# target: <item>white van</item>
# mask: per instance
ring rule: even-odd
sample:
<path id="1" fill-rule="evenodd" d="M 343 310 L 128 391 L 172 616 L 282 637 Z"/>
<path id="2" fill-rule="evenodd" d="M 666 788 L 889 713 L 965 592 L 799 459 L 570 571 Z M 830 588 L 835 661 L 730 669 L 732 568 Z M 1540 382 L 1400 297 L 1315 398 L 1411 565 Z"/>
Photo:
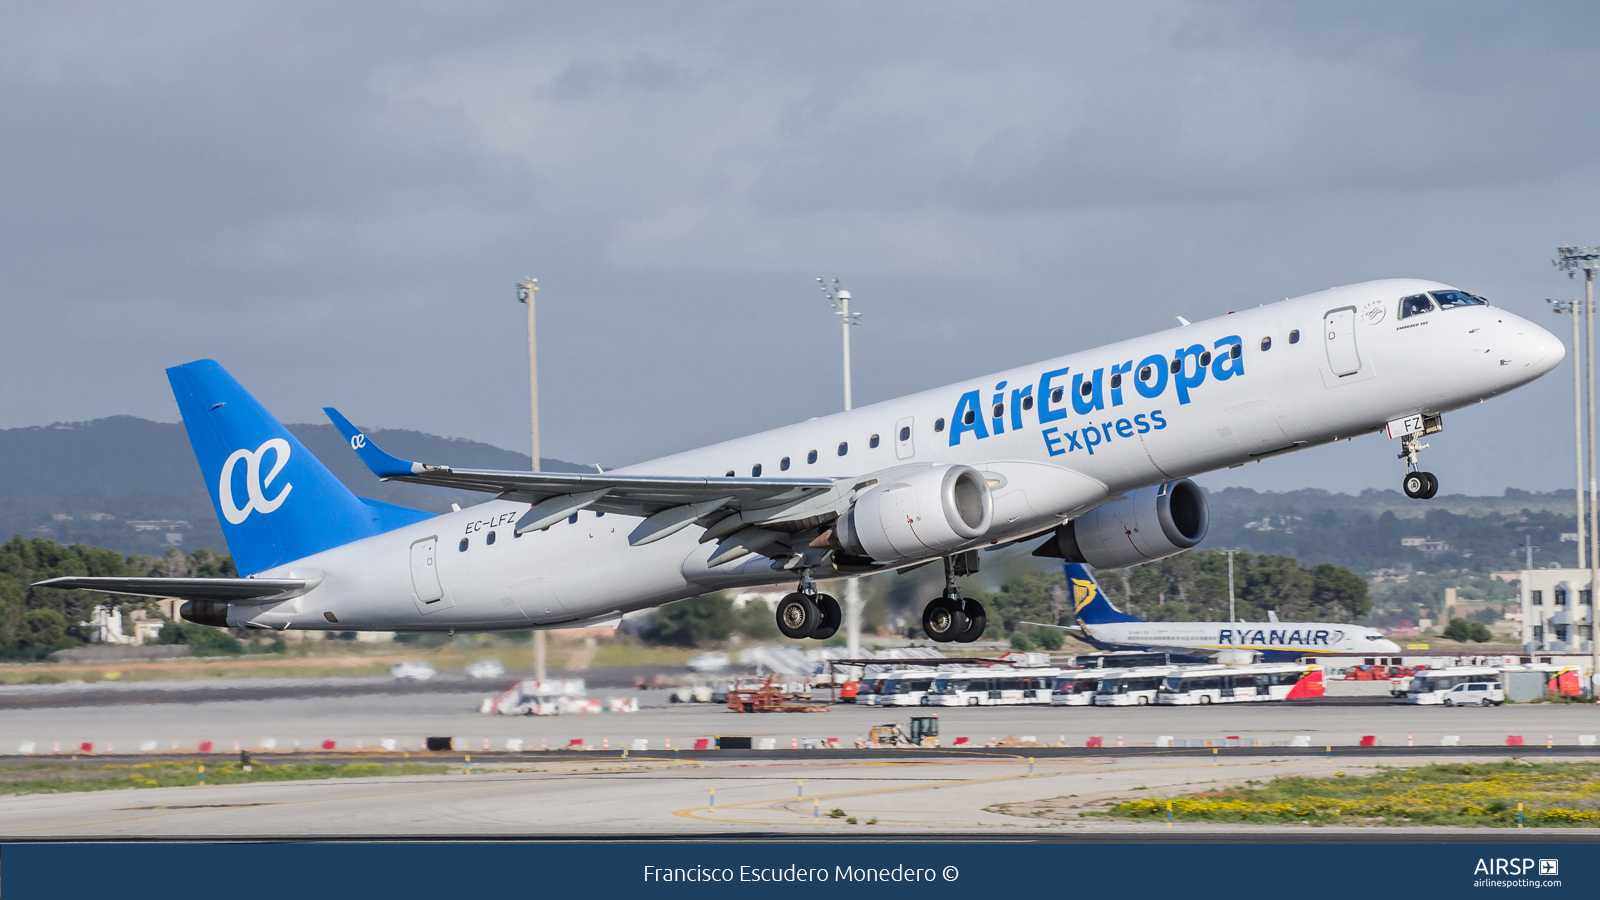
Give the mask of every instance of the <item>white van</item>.
<path id="1" fill-rule="evenodd" d="M 1154 704 L 1164 676 L 1177 670 L 1173 665 L 1134 668 L 1103 676 L 1092 696 L 1093 706 L 1124 706 L 1128 705 L 1145 706 Z"/>
<path id="2" fill-rule="evenodd" d="M 956 706 L 1013 705 L 1046 704 L 1051 702 L 1052 688 L 1058 669 L 1010 669 L 992 668 L 960 672 L 940 673 L 927 693 L 923 705 Z"/>
<path id="3" fill-rule="evenodd" d="M 1484 706 L 1498 706 L 1505 702 L 1505 695 L 1502 685 L 1497 681 L 1492 683 L 1476 682 L 1459 684 L 1444 693 L 1442 703 L 1447 707 L 1471 705 Z"/>
<path id="4" fill-rule="evenodd" d="M 1450 694 L 1450 705 L 1459 705 L 1458 701 L 1465 701 L 1471 696 L 1470 702 L 1482 705 L 1484 696 L 1493 697 L 1493 703 L 1497 704 L 1505 700 L 1499 670 L 1493 667 L 1458 666 L 1423 670 L 1414 675 L 1406 693 L 1406 703 L 1425 705 L 1446 705 L 1446 696 Z M 1456 694 L 1456 688 L 1479 684 L 1487 686 L 1476 690 L 1468 689 Z"/>

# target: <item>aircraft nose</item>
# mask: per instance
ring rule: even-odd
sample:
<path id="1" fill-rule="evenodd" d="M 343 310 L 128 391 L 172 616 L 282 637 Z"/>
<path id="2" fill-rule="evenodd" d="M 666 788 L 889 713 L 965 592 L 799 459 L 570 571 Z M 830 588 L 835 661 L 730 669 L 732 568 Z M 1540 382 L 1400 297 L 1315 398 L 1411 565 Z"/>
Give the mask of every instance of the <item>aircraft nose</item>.
<path id="1" fill-rule="evenodd" d="M 1522 318 L 1514 323 L 1519 339 L 1519 349 L 1526 360 L 1525 364 L 1538 375 L 1542 375 L 1552 370 L 1564 360 L 1567 350 L 1562 341 L 1549 331 Z"/>

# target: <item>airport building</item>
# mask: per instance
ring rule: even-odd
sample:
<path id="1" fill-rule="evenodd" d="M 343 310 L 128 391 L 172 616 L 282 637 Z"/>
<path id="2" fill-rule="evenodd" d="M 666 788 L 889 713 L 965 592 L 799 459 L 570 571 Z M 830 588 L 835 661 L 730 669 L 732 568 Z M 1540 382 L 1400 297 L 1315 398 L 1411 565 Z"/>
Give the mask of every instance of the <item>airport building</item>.
<path id="1" fill-rule="evenodd" d="M 1594 606 L 1588 569 L 1552 568 L 1521 571 L 1522 641 L 1526 652 L 1591 653 L 1593 637 Z"/>

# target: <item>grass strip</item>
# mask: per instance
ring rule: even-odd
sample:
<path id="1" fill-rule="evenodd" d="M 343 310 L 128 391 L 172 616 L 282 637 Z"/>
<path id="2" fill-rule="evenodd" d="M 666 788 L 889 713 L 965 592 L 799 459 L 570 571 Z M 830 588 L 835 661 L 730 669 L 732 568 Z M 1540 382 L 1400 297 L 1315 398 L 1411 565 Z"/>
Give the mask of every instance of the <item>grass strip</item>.
<path id="1" fill-rule="evenodd" d="M 1265 783 L 1247 782 L 1245 786 L 1169 798 L 1140 799 L 1116 803 L 1093 814 L 1140 820 L 1165 821 L 1170 803 L 1173 820 L 1201 822 L 1406 825 L 1413 824 L 1494 827 L 1517 827 L 1520 802 L 1523 825 L 1534 827 L 1567 826 L 1600 827 L 1600 763 L 1536 763 L 1515 759 L 1502 762 L 1437 764 L 1404 768 L 1386 768 L 1370 776 L 1350 776 L 1338 771 L 1328 777 L 1287 776 Z"/>
<path id="2" fill-rule="evenodd" d="M 310 761 L 278 764 L 256 762 L 247 772 L 239 762 L 164 761 L 144 763 L 85 766 L 62 763 L 40 763 L 0 767 L 0 794 L 34 794 L 198 785 L 202 783 L 201 769 L 204 765 L 204 783 L 213 785 L 386 776 L 446 774 L 453 768 L 448 765 L 404 762 L 384 763 L 367 761 L 343 762 Z"/>

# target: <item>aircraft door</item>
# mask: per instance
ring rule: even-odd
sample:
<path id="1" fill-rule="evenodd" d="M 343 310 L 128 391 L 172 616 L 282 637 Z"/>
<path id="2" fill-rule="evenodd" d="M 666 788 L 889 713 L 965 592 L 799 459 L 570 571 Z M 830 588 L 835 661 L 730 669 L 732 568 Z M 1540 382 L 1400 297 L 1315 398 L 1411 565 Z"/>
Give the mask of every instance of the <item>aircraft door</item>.
<path id="1" fill-rule="evenodd" d="M 914 455 L 914 419 L 909 417 L 900 420 L 896 425 L 895 443 L 897 459 L 902 460 L 911 459 Z"/>
<path id="2" fill-rule="evenodd" d="M 1326 312 L 1323 329 L 1327 355 L 1331 370 L 1335 376 L 1342 377 L 1359 372 L 1361 362 L 1355 338 L 1355 307 L 1347 307 Z"/>
<path id="3" fill-rule="evenodd" d="M 437 537 L 430 537 L 414 543 L 411 547 L 411 572 L 416 602 L 423 615 L 451 607 L 455 604 L 444 597 L 437 565 Z"/>

